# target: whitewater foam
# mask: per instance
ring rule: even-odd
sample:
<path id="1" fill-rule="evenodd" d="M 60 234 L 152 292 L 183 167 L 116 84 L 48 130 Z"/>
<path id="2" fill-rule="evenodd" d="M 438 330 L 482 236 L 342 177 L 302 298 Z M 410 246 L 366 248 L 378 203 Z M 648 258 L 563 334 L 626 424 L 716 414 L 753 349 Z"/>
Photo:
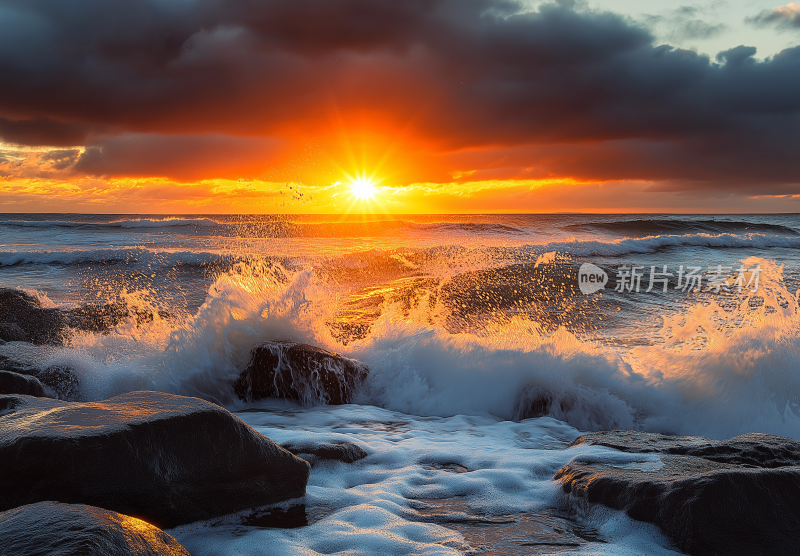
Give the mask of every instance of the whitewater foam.
<path id="1" fill-rule="evenodd" d="M 364 361 L 371 372 L 356 398 L 358 402 L 418 416 L 484 415 L 513 420 L 549 414 L 581 430 L 625 428 L 722 438 L 749 432 L 764 432 L 800 438 L 800 379 L 794 371 L 800 362 L 798 298 L 787 291 L 782 281 L 782 268 L 764 259 L 745 259 L 742 264 L 763 266 L 761 294 L 744 293 L 737 308 L 724 308 L 706 299 L 678 312 L 664 315 L 659 344 L 623 350 L 580 337 L 562 328 L 547 334 L 530 316 L 518 315 L 487 323 L 480 332 L 451 333 L 444 328 L 448 310 L 440 300 L 422 300 L 410 311 L 387 300 L 366 337 L 343 346 L 331 331 L 342 298 L 310 269 L 290 272 L 275 263 L 241 263 L 217 279 L 197 313 L 178 323 L 161 319 L 141 325 L 131 322 L 111 335 L 77 334 L 66 353 L 58 362 L 76 367 L 85 378 L 87 398 L 100 399 L 136 386 L 207 398 L 235 409 L 246 407 L 233 393 L 232 383 L 247 364 L 250 348 L 268 339 L 283 339 L 315 345 Z"/>

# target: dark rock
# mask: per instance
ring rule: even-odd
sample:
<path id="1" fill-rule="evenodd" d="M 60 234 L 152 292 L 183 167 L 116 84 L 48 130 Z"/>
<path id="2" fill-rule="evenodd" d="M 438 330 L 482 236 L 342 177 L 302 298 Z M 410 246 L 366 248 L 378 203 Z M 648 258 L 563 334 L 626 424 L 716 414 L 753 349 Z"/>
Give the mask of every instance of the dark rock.
<path id="1" fill-rule="evenodd" d="M 590 444 L 611 447 L 625 452 L 642 453 L 656 452 L 677 455 L 686 455 L 700 457 L 716 462 L 763 468 L 773 468 L 800 465 L 800 442 L 792 439 L 760 433 L 751 433 L 721 441 L 700 437 L 683 437 L 633 431 L 602 431 L 578 437 L 571 445 Z"/>
<path id="2" fill-rule="evenodd" d="M 26 375 L 35 375 L 39 373 L 41 369 L 12 359 L 4 355 L 0 355 L 0 370 L 8 371 Z"/>
<path id="3" fill-rule="evenodd" d="M 0 288 L 0 324 L 0 339 L 8 341 L 29 341 L 38 345 L 61 345 L 71 336 L 70 329 L 82 330 L 91 332 L 108 333 L 115 327 L 130 319 L 134 319 L 138 325 L 152 322 L 156 316 L 152 311 L 129 306 L 124 301 L 100 305 L 91 304 L 63 311 L 53 308 L 42 308 L 40 300 L 20 290 Z M 8 339 L 3 327 L 14 325 L 19 328 L 14 330 L 15 337 L 24 339 Z M 160 311 L 156 314 L 162 318 L 171 318 L 168 313 Z"/>
<path id="4" fill-rule="evenodd" d="M 51 389 L 57 399 L 69 401 L 81 401 L 80 382 L 73 369 L 60 365 L 53 365 L 37 373 L 36 378 L 45 386 Z"/>
<path id="5" fill-rule="evenodd" d="M 45 393 L 41 382 L 33 376 L 24 375 L 8 371 L 0 371 L 0 394 L 6 395 L 9 394 L 15 394 L 28 395 L 38 397 L 44 397 Z"/>
<path id="6" fill-rule="evenodd" d="M 310 405 L 323 404 L 339 405 L 351 402 L 356 389 L 368 375 L 368 368 L 361 362 L 309 345 L 285 341 L 272 341 L 255 347 L 251 352 L 251 357 L 247 367 L 234 384 L 234 392 L 243 400 L 251 401 L 271 397 L 288 399 Z"/>
<path id="7" fill-rule="evenodd" d="M 280 447 L 219 406 L 199 399 L 152 392 L 133 392 L 97 403 L 75 403 L 24 396 L 0 396 L 0 506 L 0 510 L 45 500 L 94 505 L 137 517 L 166 528 L 302 496 L 308 479 L 309 464 Z"/>
<path id="8" fill-rule="evenodd" d="M 103 305 L 87 305 L 73 309 L 64 312 L 68 325 L 75 329 L 93 332 L 108 333 L 115 327 L 131 319 L 135 320 L 137 326 L 154 321 L 155 315 L 151 310 L 135 308 L 123 302 L 116 302 Z M 168 313 L 159 311 L 158 316 L 162 318 L 171 317 Z"/>
<path id="9" fill-rule="evenodd" d="M 19 556 L 189 556 L 189 552 L 170 535 L 144 521 L 96 507 L 64 504 L 53 502 L 42 502 L 35 504 L 27 505 L 0 513 L 0 536 L 2 543 L 0 554 Z"/>
<path id="10" fill-rule="evenodd" d="M 16 323 L 0 323 L 0 341 L 7 342 L 13 342 L 15 341 L 26 342 L 30 341 L 24 330 Z"/>
<path id="11" fill-rule="evenodd" d="M 620 465 L 577 459 L 557 472 L 553 479 L 561 483 L 570 500 L 599 504 L 625 511 L 631 518 L 657 524 L 681 550 L 693 555 L 737 556 L 797 554 L 797 540 L 800 536 L 800 466 L 791 463 L 796 456 L 796 442 L 790 439 L 758 434 L 745 435 L 724 441 L 693 437 L 680 437 L 625 431 L 586 434 L 572 444 L 588 443 L 613 447 L 629 452 L 651 453 L 649 462 Z"/>
<path id="12" fill-rule="evenodd" d="M 368 456 L 367 452 L 362 448 L 356 444 L 344 441 L 338 441 L 336 442 L 329 442 L 288 443 L 281 445 L 287 450 L 296 455 L 311 455 L 321 459 L 332 460 L 337 460 L 346 463 L 352 463 Z"/>
<path id="13" fill-rule="evenodd" d="M 19 290 L 4 288 L 0 288 L 0 322 L 16 324 L 22 329 L 32 343 L 39 345 L 59 345 L 63 343 L 67 335 L 66 320 L 63 314 L 57 309 L 50 309 L 41 307 L 41 303 L 38 299 Z"/>

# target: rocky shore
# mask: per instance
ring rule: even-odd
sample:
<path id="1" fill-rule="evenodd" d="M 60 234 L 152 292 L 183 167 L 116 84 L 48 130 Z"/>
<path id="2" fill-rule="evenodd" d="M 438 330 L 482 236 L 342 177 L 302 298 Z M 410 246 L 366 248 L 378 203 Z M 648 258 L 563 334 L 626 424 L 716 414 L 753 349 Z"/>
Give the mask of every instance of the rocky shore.
<path id="1" fill-rule="evenodd" d="M 200 399 L 148 391 L 131 392 L 102 401 L 84 400 L 78 373 L 64 366 L 43 367 L 0 354 L 0 522 L 1 554 L 125 554 L 182 555 L 189 553 L 162 529 L 304 497 L 311 466 L 327 460 L 354 463 L 368 456 L 361 447 L 345 442 L 276 444 L 223 408 Z M 800 441 L 763 434 L 749 434 L 722 441 L 630 431 L 603 431 L 580 436 L 570 446 L 594 445 L 642 456 L 641 463 L 621 464 L 577 456 L 551 478 L 562 486 L 564 507 L 576 514 L 597 504 L 627 513 L 632 519 L 657 525 L 678 549 L 690 555 L 727 556 L 796 554 L 800 530 Z M 306 404 L 349 404 L 370 371 L 364 364 L 310 345 L 272 340 L 253 347 L 248 365 L 230 387 L 241 399 L 282 398 Z M 64 311 L 42 307 L 36 298 L 16 290 L 0 289 L 0 341 L 54 346 L 67 341 L 74 330 L 109 331 L 122 320 L 155 318 L 117 304 Z"/>

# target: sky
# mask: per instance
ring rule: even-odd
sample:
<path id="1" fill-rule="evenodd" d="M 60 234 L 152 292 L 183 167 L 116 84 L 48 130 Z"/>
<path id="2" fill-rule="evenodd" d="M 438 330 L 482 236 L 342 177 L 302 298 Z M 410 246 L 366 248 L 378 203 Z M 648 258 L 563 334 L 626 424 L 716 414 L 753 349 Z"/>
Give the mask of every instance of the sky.
<path id="1" fill-rule="evenodd" d="M 135 0 L 0 0 L 0 212 L 203 213 L 719 212 L 799 212 L 800 203 L 800 5 L 747 0 L 678 1 L 586 0 Z"/>

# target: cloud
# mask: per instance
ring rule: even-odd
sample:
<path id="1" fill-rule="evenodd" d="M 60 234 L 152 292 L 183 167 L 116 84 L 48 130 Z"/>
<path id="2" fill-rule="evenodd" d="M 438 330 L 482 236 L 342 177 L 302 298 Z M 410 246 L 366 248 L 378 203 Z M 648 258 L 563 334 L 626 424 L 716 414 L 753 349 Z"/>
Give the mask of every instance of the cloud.
<path id="1" fill-rule="evenodd" d="M 800 46 L 758 62 L 751 47 L 739 46 L 720 54 L 716 61 L 693 52 L 656 44 L 650 31 L 612 13 L 591 10 L 573 2 L 546 3 L 534 8 L 514 0 L 224 0 L 109 2 L 98 0 L 4 0 L 7 28 L 13 24 L 14 39 L 0 39 L 0 138 L 22 144 L 88 146 L 71 171 L 98 176 L 168 176 L 178 179 L 258 174 L 314 174 L 287 154 L 311 142 L 325 152 L 335 149 L 342 128 L 367 127 L 390 142 L 401 134 L 408 148 L 394 150 L 404 157 L 398 181 L 449 181 L 454 171 L 506 173 L 559 171 L 585 176 L 594 171 L 640 179 L 700 180 L 712 188 L 759 178 L 757 188 L 800 174 Z M 498 156 L 510 148 L 520 160 L 506 167 L 456 167 L 454 160 Z M 715 32 L 692 13 L 686 15 L 698 35 Z M 613 153 L 614 167 L 603 170 L 602 153 Z"/>
<path id="2" fill-rule="evenodd" d="M 14 144 L 23 145 L 70 146 L 82 145 L 90 138 L 93 132 L 92 127 L 84 124 L 68 122 L 67 123 L 55 121 L 44 117 L 37 117 L 25 120 L 16 120 L 0 117 L 0 136 L 5 142 Z M 96 126 L 94 129 L 99 132 L 103 126 Z"/>
<path id="3" fill-rule="evenodd" d="M 76 149 L 69 149 L 67 150 L 55 150 L 49 151 L 42 155 L 40 159 L 42 163 L 49 163 L 52 165 L 53 169 L 60 170 L 72 167 L 77 162 L 80 155 L 80 151 Z"/>
<path id="4" fill-rule="evenodd" d="M 676 41 L 706 39 L 717 37 L 729 28 L 723 23 L 711 24 L 702 19 L 703 10 L 696 6 L 682 6 L 676 9 L 663 12 L 663 15 L 650 15 L 645 17 L 645 22 L 652 27 L 661 26 L 667 29 L 665 35 L 669 40 Z"/>
<path id="5" fill-rule="evenodd" d="M 773 26 L 781 30 L 796 29 L 800 29 L 800 4 L 792 2 L 784 6 L 778 6 L 771 10 L 764 10 L 757 15 L 746 19 L 747 22 L 760 27 Z"/>
<path id="6" fill-rule="evenodd" d="M 194 181 L 208 177 L 231 177 L 250 176 L 263 173 L 282 151 L 282 140 L 274 138 L 242 138 L 219 135 L 193 135 L 171 136 L 132 133 L 91 142 L 72 168 L 74 172 L 94 176 L 165 177 L 182 181 Z"/>

